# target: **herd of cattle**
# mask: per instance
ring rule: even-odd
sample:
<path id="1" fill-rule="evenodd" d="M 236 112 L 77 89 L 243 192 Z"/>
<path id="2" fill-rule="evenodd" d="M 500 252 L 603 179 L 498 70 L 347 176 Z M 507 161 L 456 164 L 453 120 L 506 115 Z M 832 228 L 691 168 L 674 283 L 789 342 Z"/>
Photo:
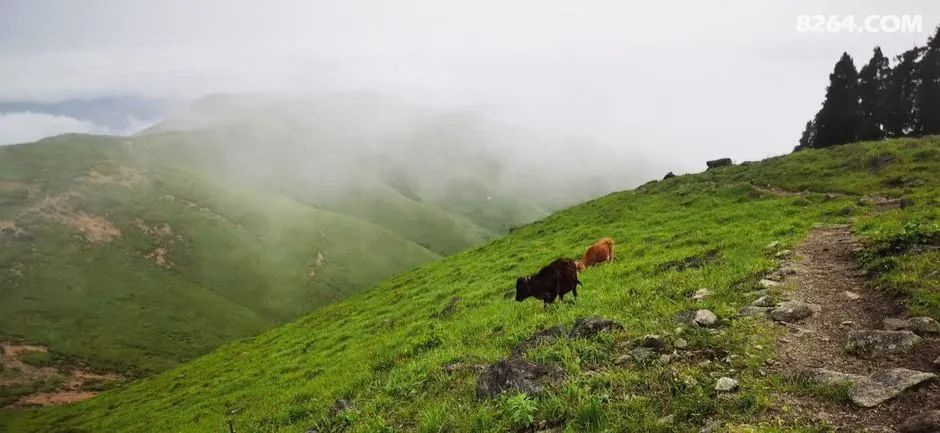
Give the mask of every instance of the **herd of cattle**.
<path id="1" fill-rule="evenodd" d="M 588 267 L 613 260 L 614 254 L 614 240 L 605 237 L 599 240 L 589 247 L 580 261 L 563 258 L 557 259 L 541 269 L 537 274 L 518 278 L 516 284 L 516 301 L 522 301 L 530 297 L 542 300 L 546 305 L 552 303 L 557 298 L 564 301 L 564 295 L 571 291 L 573 298 L 577 299 L 577 286 L 582 285 L 578 278 L 578 273 Z"/>

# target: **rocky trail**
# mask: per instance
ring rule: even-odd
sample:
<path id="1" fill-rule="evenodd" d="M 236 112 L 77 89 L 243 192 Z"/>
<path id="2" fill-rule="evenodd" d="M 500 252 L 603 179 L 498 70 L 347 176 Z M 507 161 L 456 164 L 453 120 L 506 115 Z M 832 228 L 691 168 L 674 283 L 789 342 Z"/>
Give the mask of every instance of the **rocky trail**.
<path id="1" fill-rule="evenodd" d="M 931 318 L 907 318 L 906 298 L 889 295 L 870 284 L 856 257 L 861 248 L 847 225 L 816 227 L 790 260 L 788 252 L 777 257 L 785 258 L 780 269 L 769 277 L 765 285 L 781 292 L 760 297 L 746 312 L 752 314 L 766 313 L 787 330 L 778 337 L 778 355 L 773 367 L 776 373 L 793 381 L 816 386 L 834 393 L 841 387 L 847 390 L 848 402 L 809 393 L 778 394 L 776 403 L 781 410 L 772 415 L 780 418 L 797 417 L 828 425 L 841 432 L 940 432 L 940 363 L 940 325 Z"/>

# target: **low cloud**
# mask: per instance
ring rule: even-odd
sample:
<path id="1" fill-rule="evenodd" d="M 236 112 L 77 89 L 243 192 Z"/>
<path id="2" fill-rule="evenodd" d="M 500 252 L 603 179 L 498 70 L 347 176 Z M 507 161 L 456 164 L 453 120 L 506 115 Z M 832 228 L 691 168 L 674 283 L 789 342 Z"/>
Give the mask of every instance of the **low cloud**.
<path id="1" fill-rule="evenodd" d="M 27 112 L 16 112 L 0 113 L 0 146 L 5 145 L 33 142 L 43 138 L 68 133 L 80 133 L 118 135 L 127 135 L 141 130 L 154 123 L 131 118 L 128 122 L 129 126 L 127 130 L 116 131 L 96 124 L 95 123 L 66 116 L 26 111 Z"/>

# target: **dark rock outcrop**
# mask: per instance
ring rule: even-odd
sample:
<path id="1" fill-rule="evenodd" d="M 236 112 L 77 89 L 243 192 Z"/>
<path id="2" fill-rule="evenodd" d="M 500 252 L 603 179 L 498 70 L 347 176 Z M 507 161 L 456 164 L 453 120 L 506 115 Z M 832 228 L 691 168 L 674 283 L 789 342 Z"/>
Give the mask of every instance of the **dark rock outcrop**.
<path id="1" fill-rule="evenodd" d="M 732 165 L 732 160 L 729 158 L 718 158 L 720 159 L 711 160 L 706 162 L 707 167 L 710 169 L 719 167 Z"/>
<path id="2" fill-rule="evenodd" d="M 576 320 L 569 335 L 574 338 L 584 338 L 593 336 L 603 331 L 610 330 L 620 330 L 624 329 L 623 325 L 616 321 L 597 316 L 591 316 L 593 317 L 580 318 Z"/>
<path id="3" fill-rule="evenodd" d="M 541 392 L 545 386 L 561 384 L 566 378 L 564 371 L 560 367 L 536 364 L 517 358 L 509 358 L 501 360 L 490 366 L 479 376 L 476 386 L 476 397 L 479 399 L 494 398 L 505 392 L 535 394 Z"/>
<path id="4" fill-rule="evenodd" d="M 663 180 L 669 179 L 677 176 L 672 172 L 670 170 L 663 178 Z"/>

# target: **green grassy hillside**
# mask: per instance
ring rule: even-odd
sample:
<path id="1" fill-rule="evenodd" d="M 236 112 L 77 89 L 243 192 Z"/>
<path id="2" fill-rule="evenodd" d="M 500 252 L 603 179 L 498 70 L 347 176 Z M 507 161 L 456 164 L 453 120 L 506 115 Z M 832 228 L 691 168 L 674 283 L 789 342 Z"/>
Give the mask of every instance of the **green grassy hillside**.
<path id="1" fill-rule="evenodd" d="M 391 278 L 370 289 L 253 338 L 227 344 L 212 353 L 174 369 L 107 392 L 79 404 L 49 409 L 7 412 L 0 421 L 10 432 L 173 432 L 242 431 L 258 432 L 351 431 L 524 431 L 531 422 L 569 431 L 696 431 L 707 418 L 716 416 L 733 425 L 747 425 L 769 407 L 768 394 L 787 385 L 778 377 L 760 375 L 757 368 L 772 356 L 773 327 L 763 320 L 738 317 L 737 310 L 751 300 L 742 294 L 755 289 L 761 276 L 776 266 L 772 251 L 764 247 L 773 240 L 788 248 L 800 242 L 816 223 L 850 223 L 869 243 L 868 263 L 885 289 L 910 292 L 916 312 L 940 318 L 935 249 L 916 246 L 938 244 L 940 138 L 845 145 L 825 150 L 812 150 L 742 166 L 733 166 L 648 184 L 636 190 L 616 193 L 559 212 L 479 248 L 457 254 Z M 568 380 L 533 397 L 512 396 L 482 401 L 475 399 L 474 387 L 479 373 L 472 368 L 442 369 L 448 364 L 487 364 L 507 356 L 513 346 L 539 329 L 560 324 L 569 327 L 577 317 L 600 315 L 622 322 L 626 329 L 585 339 L 562 338 L 528 351 L 527 359 L 563 368 Z M 583 272 L 579 302 L 558 304 L 546 309 L 534 301 L 517 303 L 507 297 L 517 276 L 531 273 L 557 256 L 575 256 L 601 235 L 617 240 L 617 261 Z M 670 363 L 617 365 L 614 360 L 628 350 L 624 346 L 649 332 L 684 339 L 699 357 Z M 720 332 L 677 326 L 676 313 L 702 306 L 716 313 L 721 323 Z M 912 199 L 913 206 L 875 214 L 863 196 L 871 194 Z M 737 394 L 718 396 L 713 390 L 716 377 L 732 370 L 743 387 Z M 810 424 L 756 425 L 752 431 L 819 431 Z M 688 296 L 702 286 L 714 294 L 700 303 Z M 808 193 L 798 195 L 775 194 L 767 187 Z M 657 421 L 668 414 L 674 417 L 670 426 Z M 458 298 L 447 314 L 437 314 Z"/>
<path id="2" fill-rule="evenodd" d="M 441 211 L 402 204 L 388 215 L 402 220 L 437 211 L 433 223 L 416 230 L 395 232 L 392 224 L 378 225 L 352 214 L 311 206 L 285 193 L 237 182 L 219 172 L 201 169 L 195 149 L 177 145 L 188 140 L 116 138 L 70 135 L 30 144 L 0 148 L 0 339 L 14 339 L 47 346 L 60 358 L 71 358 L 96 368 L 138 374 L 164 370 L 228 341 L 253 334 L 368 287 L 386 277 L 487 239 L 493 235 L 471 224 L 460 225 Z"/>

